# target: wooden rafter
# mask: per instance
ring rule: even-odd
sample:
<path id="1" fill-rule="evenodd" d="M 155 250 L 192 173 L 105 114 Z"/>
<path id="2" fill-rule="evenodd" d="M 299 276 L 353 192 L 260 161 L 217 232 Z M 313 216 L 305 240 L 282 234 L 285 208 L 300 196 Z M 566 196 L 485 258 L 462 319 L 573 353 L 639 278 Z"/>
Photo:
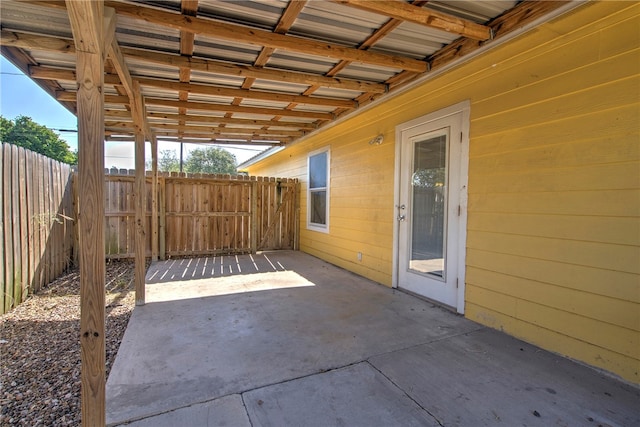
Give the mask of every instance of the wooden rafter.
<path id="1" fill-rule="evenodd" d="M 373 46 L 389 34 L 403 22 L 403 20 L 392 18 L 375 31 L 366 39 L 361 44 L 357 49 L 366 50 Z M 326 74 L 327 77 L 333 77 L 339 74 L 344 69 L 351 64 L 351 61 L 342 60 L 337 64 L 328 72 Z M 370 92 L 366 92 L 355 99 L 359 104 L 371 101 L 379 94 Z M 319 89 L 321 86 L 313 85 L 304 92 L 304 95 L 310 95 Z M 415 7 L 419 7 L 427 3 L 427 0 L 415 0 L 412 3 Z M 352 109 L 340 107 L 338 110 L 334 111 L 334 114 L 339 115 L 351 110 Z M 408 73 L 406 71 L 398 74 Z"/>
<path id="2" fill-rule="evenodd" d="M 196 17 L 188 17 L 174 13 L 130 4 L 109 1 L 104 4 L 116 9 L 119 14 L 159 25 L 162 25 L 179 30 L 183 30 L 219 39 L 281 49 L 294 52 L 332 58 L 340 60 L 345 59 L 353 61 L 396 69 L 423 72 L 427 70 L 427 64 L 423 61 L 401 56 L 369 52 L 334 44 L 304 38 L 278 34 L 270 31 Z"/>
<path id="3" fill-rule="evenodd" d="M 113 36 L 109 48 L 109 57 L 116 70 L 123 87 L 128 96 L 134 122 L 139 132 L 150 138 L 152 137 L 148 124 L 146 116 L 144 98 L 136 84 L 132 78 L 119 47 L 117 40 Z"/>
<path id="4" fill-rule="evenodd" d="M 191 57 L 193 54 L 194 48 L 195 34 L 185 30 L 180 30 L 180 54 L 184 56 Z M 181 13 L 186 16 L 196 16 L 198 7 L 198 0 L 181 0 Z M 191 69 L 188 67 L 179 67 L 179 79 L 182 84 L 189 84 L 191 77 Z M 183 89 L 178 91 L 178 99 L 181 101 L 188 101 L 189 96 L 189 92 Z M 179 114 L 183 115 L 187 114 L 187 108 L 179 108 Z M 183 120 L 180 124 L 184 124 Z"/>
<path id="5" fill-rule="evenodd" d="M 294 1 L 296 0 L 290 0 L 274 30 L 274 33 L 281 34 L 285 34 L 291 27 L 306 4 L 307 0 Z M 262 68 L 266 65 L 272 55 L 276 50 L 272 47 L 264 47 L 254 62 L 254 66 Z M 255 82 L 255 77 L 245 78 L 242 87 L 244 89 L 250 89 Z M 292 105 L 297 105 L 296 100 L 290 100 L 287 109 L 293 109 Z M 239 105 L 242 100 L 242 97 L 238 97 L 232 102 L 236 105 Z M 272 119 L 275 120 L 280 120 L 282 116 L 277 116 Z M 227 114 L 227 118 L 231 116 L 231 114 Z"/>
<path id="6" fill-rule="evenodd" d="M 224 97 L 254 99 L 278 102 L 294 102 L 300 104 L 341 107 L 346 108 L 357 107 L 357 102 L 347 99 L 341 99 L 322 97 L 313 97 L 301 95 L 292 95 L 281 93 L 243 89 L 238 89 L 209 85 L 179 82 L 168 80 L 152 78 L 135 77 L 131 79 L 138 81 L 140 85 L 190 93 L 203 94 Z M 34 79 L 40 79 L 62 81 L 75 81 L 76 75 L 74 70 L 63 69 L 39 66 L 31 66 L 27 75 Z M 122 84 L 118 76 L 111 74 L 105 74 L 105 84 Z"/>
<path id="7" fill-rule="evenodd" d="M 241 113 L 272 116 L 277 115 L 282 115 L 290 117 L 294 117 L 325 120 L 329 120 L 333 119 L 333 115 L 329 113 L 293 110 L 286 110 L 273 108 L 253 107 L 190 101 L 183 101 L 160 98 L 145 98 L 145 104 L 169 107 L 208 111 L 228 111 L 236 113 Z M 105 95 L 104 99 L 106 104 L 118 104 L 129 105 L 130 100 L 127 96 L 109 95 Z M 60 101 L 74 102 L 77 98 L 75 92 L 64 91 L 56 93 L 56 99 Z"/>
<path id="8" fill-rule="evenodd" d="M 147 51 L 121 46 L 121 50 L 125 58 L 171 67 L 186 67 L 196 71 L 239 77 L 250 77 L 279 82 L 311 86 L 316 85 L 322 87 L 372 93 L 384 93 L 388 90 L 386 84 L 343 78 L 335 78 L 306 73 L 233 64 L 228 62 L 188 57 L 170 54 Z M 2 46 L 11 46 L 31 50 L 39 50 L 70 54 L 75 54 L 75 49 L 71 40 L 57 37 L 36 35 L 12 31 L 1 30 L 0 34 Z"/>
<path id="9" fill-rule="evenodd" d="M 239 126 L 259 127 L 264 138 L 268 132 L 279 129 L 294 132 L 306 132 L 320 128 L 335 119 L 376 100 L 389 91 L 409 84 L 424 73 L 411 67 L 398 66 L 399 71 L 383 82 L 340 78 L 341 73 L 356 72 L 359 67 L 348 67 L 354 62 L 363 62 L 375 70 L 389 72 L 389 55 L 381 62 L 379 57 L 373 61 L 363 60 L 360 54 L 372 59 L 377 54 L 370 49 L 407 21 L 424 23 L 463 36 L 428 57 L 416 61 L 430 70 L 437 70 L 493 41 L 486 38 L 487 31 L 497 39 L 566 3 L 562 1 L 524 1 L 482 26 L 464 19 L 430 10 L 426 0 L 363 2 L 359 0 L 335 0 L 335 2 L 372 9 L 391 18 L 358 43 L 356 47 L 336 46 L 324 42 L 321 36 L 303 38 L 288 34 L 307 4 L 306 0 L 288 2 L 276 24 L 271 30 L 249 25 L 231 24 L 226 17 L 219 20 L 211 16 L 198 16 L 198 0 L 181 0 L 179 14 L 159 2 L 142 6 L 124 1 L 107 1 L 107 5 L 115 7 L 116 15 L 123 15 L 179 30 L 180 36 L 174 52 L 165 45 L 132 44 L 119 47 L 119 52 L 108 56 L 103 77 L 107 95 L 104 99 L 108 107 L 106 114 L 131 125 L 135 123 L 166 121 L 166 130 L 181 133 L 190 126 L 201 124 L 221 128 Z M 76 111 L 76 96 L 65 83 L 78 80 L 74 70 L 40 65 L 33 58 L 39 57 L 31 51 L 44 51 L 73 55 L 78 55 L 73 40 L 64 37 L 26 32 L 4 25 L 0 32 L 3 52 L 72 111 Z M 250 65 L 221 57 L 215 59 L 198 57 L 197 33 L 212 38 L 256 45 L 262 49 Z M 269 61 L 276 48 L 338 59 L 328 72 L 300 72 L 304 65 L 295 69 L 270 67 Z M 115 36 L 116 21 L 107 8 L 103 25 L 105 49 L 109 52 Z M 130 87 L 136 83 L 147 93 L 161 93 L 152 99 L 137 101 Z M 65 2 L 34 0 L 29 4 L 66 9 Z M 136 103 L 149 105 L 152 111 L 140 113 L 141 108 L 134 108 Z M 315 96 L 322 87 L 332 91 L 331 96 Z M 282 108 L 260 108 L 270 102 L 286 105 Z M 203 44 L 201 55 L 211 55 L 208 44 Z M 483 31 L 483 36 L 464 33 L 473 29 Z M 192 81 L 191 73 L 198 70 L 199 82 Z M 217 7 L 207 3 L 206 8 L 208 14 Z M 128 76 L 123 69 L 127 63 L 132 67 Z M 161 74 L 147 73 L 150 68 L 159 70 Z M 241 115 L 264 116 L 258 120 Z M 310 49 L 307 42 L 316 43 Z M 263 101 L 251 104 L 252 99 Z M 296 47 L 287 46 L 295 41 Z M 344 58 L 342 48 L 348 52 Z"/>
<path id="10" fill-rule="evenodd" d="M 187 115 L 173 114 L 154 112 L 148 112 L 147 115 L 151 124 L 155 121 L 160 121 L 164 122 L 169 121 L 186 121 L 196 123 L 205 123 L 228 124 L 250 126 L 273 126 L 289 128 L 296 128 L 302 130 L 313 130 L 317 128 L 313 123 L 277 121 L 269 120 L 260 120 L 236 118 L 231 118 L 195 115 L 191 114 Z M 105 118 L 110 119 L 114 118 L 121 119 L 127 119 L 132 120 L 131 115 L 128 111 L 107 109 L 105 111 Z"/>
<path id="11" fill-rule="evenodd" d="M 414 23 L 449 32 L 459 36 L 482 41 L 491 39 L 491 28 L 477 23 L 433 10 L 416 6 L 399 0 L 384 1 L 356 0 L 333 0 L 339 3 L 344 4 L 372 12 L 382 14 L 400 20 Z"/>
<path id="12" fill-rule="evenodd" d="M 150 123 L 151 128 L 155 130 L 174 131 L 178 132 L 203 134 L 208 133 L 225 133 L 239 135 L 258 135 L 281 136 L 297 137 L 301 136 L 305 133 L 301 131 L 283 130 L 266 130 L 258 128 L 235 128 L 216 126 L 204 126 L 162 123 Z M 132 122 L 115 122 L 105 121 L 105 127 L 111 130 L 121 130 L 134 131 L 134 126 Z"/>
<path id="13" fill-rule="evenodd" d="M 189 83 L 181 83 L 173 81 L 145 78 L 137 78 L 141 85 L 177 91 L 183 91 L 189 93 L 204 94 L 216 96 L 227 97 L 254 99 L 278 102 L 295 102 L 300 104 L 342 107 L 356 107 L 357 103 L 351 100 L 331 98 L 303 96 L 304 95 L 293 95 L 271 92 L 228 88 L 217 86 Z"/>

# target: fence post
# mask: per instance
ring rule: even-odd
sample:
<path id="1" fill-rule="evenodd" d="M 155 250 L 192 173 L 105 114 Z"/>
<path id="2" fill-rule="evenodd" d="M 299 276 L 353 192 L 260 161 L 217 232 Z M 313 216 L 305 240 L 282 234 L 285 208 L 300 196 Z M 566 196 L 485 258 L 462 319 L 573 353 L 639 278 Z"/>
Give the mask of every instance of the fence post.
<path id="1" fill-rule="evenodd" d="M 251 214 L 251 224 L 250 231 L 251 229 L 250 243 L 251 253 L 257 253 L 257 222 L 258 218 L 257 211 L 257 203 L 258 185 L 256 177 L 251 177 L 251 208 L 250 206 Z"/>
<path id="2" fill-rule="evenodd" d="M 151 227 L 151 258 L 154 262 L 158 260 L 158 189 L 157 148 L 157 139 L 153 136 L 151 142 L 152 168 L 152 186 L 151 194 L 152 198 Z"/>
<path id="3" fill-rule="evenodd" d="M 164 176 L 159 182 L 159 231 L 158 229 L 159 237 L 159 256 L 161 260 L 166 260 L 166 184 L 166 180 Z"/>

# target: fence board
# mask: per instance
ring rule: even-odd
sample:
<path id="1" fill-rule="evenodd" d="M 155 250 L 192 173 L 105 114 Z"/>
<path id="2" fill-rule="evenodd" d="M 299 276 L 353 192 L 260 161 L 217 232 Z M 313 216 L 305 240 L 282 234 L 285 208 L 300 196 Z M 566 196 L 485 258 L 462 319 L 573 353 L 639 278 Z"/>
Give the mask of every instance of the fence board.
<path id="1" fill-rule="evenodd" d="M 0 228 L 2 236 L 0 243 L 0 313 L 6 312 L 22 302 L 30 294 L 35 292 L 58 276 L 69 266 L 74 247 L 73 219 L 73 194 L 71 187 L 72 173 L 70 167 L 23 148 L 3 143 L 0 150 L 0 193 L 2 197 L 0 204 Z M 72 220 L 69 224 L 65 224 L 65 216 Z"/>
<path id="2" fill-rule="evenodd" d="M 297 180 L 221 175 L 179 174 L 174 173 L 160 177 L 158 188 L 159 256 L 207 255 L 249 253 L 257 250 L 294 249 L 297 231 L 293 229 L 298 223 L 294 220 L 297 195 Z M 134 223 L 133 210 L 128 201 L 133 179 L 130 175 L 107 175 L 104 182 L 108 191 L 105 216 L 107 239 L 106 253 L 108 258 L 125 258 L 133 256 L 133 248 L 129 236 Z M 147 200 L 151 200 L 152 183 L 150 175 L 146 180 Z M 146 205 L 146 225 L 151 226 L 151 202 Z M 151 254 L 151 232 L 145 242 L 147 257 Z M 114 222 L 120 223 L 119 232 L 115 232 Z M 113 197 L 118 197 L 118 203 L 114 203 Z"/>
<path id="3" fill-rule="evenodd" d="M 19 186 L 20 190 L 19 199 L 20 245 L 20 252 L 21 256 L 20 263 L 21 267 L 20 272 L 21 273 L 19 285 L 15 287 L 16 292 L 16 300 L 21 301 L 28 296 L 28 282 L 29 260 L 28 229 L 27 222 L 28 224 L 29 213 L 27 207 L 28 193 L 26 177 L 26 150 L 22 147 L 18 147 L 18 170 Z"/>

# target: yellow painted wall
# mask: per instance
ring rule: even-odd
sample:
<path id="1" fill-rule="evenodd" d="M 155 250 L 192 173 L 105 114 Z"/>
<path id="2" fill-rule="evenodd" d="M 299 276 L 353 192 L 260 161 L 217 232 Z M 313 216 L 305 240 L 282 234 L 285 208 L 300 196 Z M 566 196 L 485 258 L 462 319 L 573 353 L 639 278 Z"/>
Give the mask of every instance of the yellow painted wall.
<path id="1" fill-rule="evenodd" d="M 285 150 L 249 168 L 250 174 L 295 177 L 302 181 L 301 214 L 301 249 L 380 283 L 391 285 L 392 270 L 395 128 L 398 124 L 468 99 L 471 104 L 466 296 L 466 317 L 548 349 L 618 374 L 631 382 L 640 383 L 640 4 L 633 2 L 602 2 L 586 4 L 450 71 Z M 331 147 L 331 195 L 330 234 L 306 231 L 306 153 L 325 146 Z M 380 132 L 386 137 L 381 146 L 369 146 L 368 141 Z M 362 262 L 357 261 L 357 252 L 363 252 Z"/>

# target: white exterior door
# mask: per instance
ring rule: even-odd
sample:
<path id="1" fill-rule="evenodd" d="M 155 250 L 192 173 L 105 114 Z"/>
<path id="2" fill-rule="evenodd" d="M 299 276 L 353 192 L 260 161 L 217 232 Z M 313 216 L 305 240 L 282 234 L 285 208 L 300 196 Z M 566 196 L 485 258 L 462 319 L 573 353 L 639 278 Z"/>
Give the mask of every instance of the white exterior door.
<path id="1" fill-rule="evenodd" d="M 468 144 L 467 132 L 468 110 L 453 108 L 400 125 L 397 130 L 397 139 L 399 159 L 396 176 L 399 187 L 397 192 L 396 217 L 397 229 L 396 263 L 397 269 L 396 286 L 449 306 L 462 313 L 464 309 L 464 263 L 466 232 L 466 211 Z"/>

